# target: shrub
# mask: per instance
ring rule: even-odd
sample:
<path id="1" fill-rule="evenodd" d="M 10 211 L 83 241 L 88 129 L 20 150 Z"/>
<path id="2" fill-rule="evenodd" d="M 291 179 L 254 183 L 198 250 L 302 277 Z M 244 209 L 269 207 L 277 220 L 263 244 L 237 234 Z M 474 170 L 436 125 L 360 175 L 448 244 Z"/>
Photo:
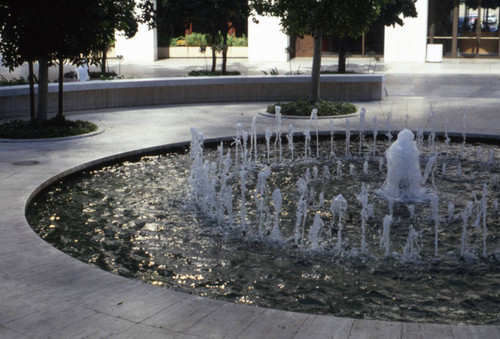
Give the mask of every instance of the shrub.
<path id="1" fill-rule="evenodd" d="M 248 40 L 247 38 L 244 34 L 240 37 L 232 36 L 228 35 L 228 46 L 240 47 L 244 46 L 242 47 L 248 46 Z"/>
<path id="2" fill-rule="evenodd" d="M 221 71 L 217 71 L 214 73 L 211 72 L 207 70 L 193 70 L 188 73 L 189 76 L 221 76 L 223 75 Z M 226 74 L 224 74 L 225 76 L 232 75 L 241 75 L 241 73 L 237 71 L 226 71 Z"/>
<path id="3" fill-rule="evenodd" d="M 194 46 L 192 47 L 201 46 L 210 46 L 211 44 L 209 35 L 207 34 L 193 32 L 193 33 L 189 34 L 185 36 L 173 38 L 170 41 L 169 46 L 173 47 L 180 46 Z M 228 35 L 228 45 L 229 47 L 233 46 L 237 47 L 242 46 L 248 46 L 248 41 L 247 36 L 243 35 L 239 37 Z M 218 41 L 222 41 L 222 36 L 219 36 Z"/>
<path id="4" fill-rule="evenodd" d="M 196 33 L 191 33 L 193 34 L 186 35 L 185 40 L 187 46 L 206 46 L 207 44 L 207 36 L 206 34 Z"/>
<path id="5" fill-rule="evenodd" d="M 91 80 L 111 80 L 118 79 L 118 75 L 113 71 L 109 72 L 105 72 L 105 74 L 103 74 L 100 72 L 89 72 L 90 81 Z"/>
<path id="6" fill-rule="evenodd" d="M 24 85 L 29 83 L 24 77 L 8 79 L 5 76 L 1 75 L 0 76 L 0 86 L 9 86 L 20 85 Z"/>
<path id="7" fill-rule="evenodd" d="M 57 118 L 53 118 L 43 122 L 35 121 L 14 120 L 0 125 L 0 138 L 23 139 L 50 138 L 72 136 L 89 133 L 97 130 L 98 126 L 91 122 L 79 120 L 74 121 Z"/>
<path id="8" fill-rule="evenodd" d="M 267 112 L 270 113 L 275 114 L 275 106 L 281 106 L 281 114 L 295 116 L 310 116 L 312 109 L 315 108 L 318 110 L 318 116 L 333 116 L 351 114 L 357 112 L 357 107 L 351 103 L 343 102 L 337 102 L 322 100 L 320 100 L 314 104 L 306 100 L 299 100 L 289 103 L 277 103 L 277 104 L 268 106 Z"/>
<path id="9" fill-rule="evenodd" d="M 180 46 L 184 46 L 186 45 L 186 41 L 184 37 L 175 37 L 177 38 L 171 38 L 169 46 L 172 47 Z"/>

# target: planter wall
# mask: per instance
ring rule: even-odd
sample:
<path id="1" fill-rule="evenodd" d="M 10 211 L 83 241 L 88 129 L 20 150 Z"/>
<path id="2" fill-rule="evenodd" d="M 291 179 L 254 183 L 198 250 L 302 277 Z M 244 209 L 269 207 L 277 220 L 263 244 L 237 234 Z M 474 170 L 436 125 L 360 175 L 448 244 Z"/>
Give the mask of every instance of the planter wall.
<path id="1" fill-rule="evenodd" d="M 282 76 L 242 76 L 183 78 L 140 79 L 105 81 L 74 82 L 65 84 L 64 103 L 64 108 L 66 112 L 86 110 L 191 103 L 244 102 L 261 101 L 265 102 L 288 101 L 308 98 L 310 89 L 310 75 Z M 364 75 L 325 75 L 321 76 L 321 98 L 329 100 L 359 101 L 382 100 L 385 96 L 385 75 L 374 74 Z M 0 119 L 15 117 L 22 117 L 29 118 L 29 85 L 0 87 Z M 49 112 L 54 114 L 57 110 L 57 84 L 49 84 Z"/>
<path id="2" fill-rule="evenodd" d="M 210 47 L 207 48 L 205 53 L 201 53 L 199 47 L 177 46 L 179 47 L 158 47 L 158 57 L 161 58 L 211 58 L 212 54 L 212 51 Z M 228 58 L 248 58 L 248 47 L 228 47 Z M 216 53 L 217 57 L 222 57 L 222 53 Z"/>

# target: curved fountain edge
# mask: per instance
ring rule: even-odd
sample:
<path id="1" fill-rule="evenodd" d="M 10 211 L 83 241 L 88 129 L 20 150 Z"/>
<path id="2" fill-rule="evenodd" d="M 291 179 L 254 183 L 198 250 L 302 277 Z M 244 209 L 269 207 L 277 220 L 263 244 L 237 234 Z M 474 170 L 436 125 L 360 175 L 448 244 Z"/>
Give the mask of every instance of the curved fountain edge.
<path id="1" fill-rule="evenodd" d="M 288 328 L 296 328 L 295 333 L 297 337 L 315 336 L 323 334 L 329 336 L 333 333 L 354 338 L 362 334 L 378 334 L 378 336 L 395 337 L 405 337 L 417 331 L 425 337 L 485 337 L 492 337 L 500 333 L 500 326 L 476 325 L 451 325 L 395 322 L 341 318 L 329 315 L 315 315 L 275 310 L 228 303 L 191 296 L 172 291 L 166 291 L 150 285 L 154 295 L 170 295 L 175 300 L 169 312 L 175 312 L 175 305 L 182 304 L 187 298 L 195 304 L 212 305 L 207 307 L 215 307 L 215 311 L 226 315 L 211 323 L 206 326 L 218 326 L 234 313 L 250 316 L 251 320 L 238 330 L 241 336 L 258 333 L 265 334 L 283 334 L 284 329 L 276 328 L 275 325 L 285 322 Z M 168 144 L 131 150 L 80 164 L 64 171 L 50 178 L 37 187 L 31 194 L 26 203 L 26 207 L 36 194 L 51 184 L 64 177 L 89 168 L 147 154 L 159 153 L 188 146 L 190 141 L 183 141 Z M 83 263 L 82 264 L 91 272 L 101 271 L 106 274 L 98 273 L 104 278 L 117 276 Z M 231 141 L 232 137 L 206 139 L 205 143 L 214 143 L 222 141 Z M 467 137 L 489 137 L 488 135 L 474 134 Z M 462 133 L 449 133 L 449 136 L 462 137 Z M 343 131 L 336 131 L 336 135 L 346 135 Z M 272 332 L 264 331 L 271 327 L 275 328 Z M 320 134 L 328 135 L 329 131 L 321 131 Z M 493 140 L 499 140 L 500 136 L 493 136 Z M 78 260 L 65 255 L 73 262 Z M 134 286 L 144 285 L 135 283 L 129 282 Z M 120 281 L 129 280 L 121 277 Z M 276 323 L 270 324 L 271 320 Z M 191 334 L 187 331 L 182 333 Z"/>

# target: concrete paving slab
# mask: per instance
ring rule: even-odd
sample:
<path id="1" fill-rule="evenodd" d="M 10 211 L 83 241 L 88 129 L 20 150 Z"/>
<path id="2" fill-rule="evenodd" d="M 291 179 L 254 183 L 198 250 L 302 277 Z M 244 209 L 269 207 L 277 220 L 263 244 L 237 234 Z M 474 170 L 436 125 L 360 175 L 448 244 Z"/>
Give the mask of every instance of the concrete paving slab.
<path id="1" fill-rule="evenodd" d="M 402 323 L 395 322 L 377 321 L 376 320 L 364 321 L 356 319 L 352 327 L 348 338 L 357 338 L 361 339 L 378 338 L 392 339 L 401 338 Z"/>
<path id="2" fill-rule="evenodd" d="M 16 291 L 14 295 L 2 299 L 2 311 L 0 315 L 0 324 L 10 327 L 6 324 L 25 318 L 34 314 L 43 314 L 47 308 L 56 307 L 60 305 L 60 301 L 56 300 L 49 295 L 37 290 L 34 290 L 28 286 L 23 288 L 23 293 L 17 293 L 20 291 Z M 14 331 L 16 326 L 11 326 Z"/>
<path id="3" fill-rule="evenodd" d="M 68 303 L 57 303 L 50 307 L 39 308 L 34 312 L 20 318 L 4 323 L 3 326 L 11 330 L 20 331 L 21 334 L 31 337 L 49 337 L 50 335 L 70 325 L 78 322 L 96 313 L 95 312 L 77 307 L 76 305 Z M 18 329 L 22 326 L 22 331 Z"/>
<path id="4" fill-rule="evenodd" d="M 484 326 L 458 325 L 451 327 L 451 331 L 454 339 L 464 339 L 468 338 L 472 339 L 491 338 L 500 338 L 500 326 Z"/>
<path id="5" fill-rule="evenodd" d="M 151 291 L 138 295 L 133 295 L 129 298 L 117 303 L 111 307 L 102 309 L 104 313 L 135 322 L 142 322 L 147 319 L 175 304 L 185 296 L 178 293 L 165 293 L 160 296 L 158 291 Z"/>
<path id="6" fill-rule="evenodd" d="M 193 296 L 185 296 L 177 303 L 173 304 L 171 308 L 165 310 L 165 312 L 158 313 L 149 318 L 144 321 L 144 324 L 160 328 L 167 328 L 177 332 L 185 332 L 187 331 L 196 324 L 223 306 L 223 302 L 211 300 L 204 298 Z"/>
<path id="7" fill-rule="evenodd" d="M 292 337 L 297 339 L 302 338 L 306 339 L 313 338 L 328 338 L 345 339 L 349 338 L 349 335 L 354 324 L 354 319 L 334 317 L 318 315 L 312 315 L 305 320 L 298 332 Z"/>
<path id="8" fill-rule="evenodd" d="M 17 339 L 26 339 L 30 337 L 28 337 L 12 331 L 0 325 L 0 337 L 4 338 Z"/>
<path id="9" fill-rule="evenodd" d="M 422 325 L 423 324 L 402 323 L 402 338 L 414 339 L 437 338 L 454 338 L 451 326 L 447 325 L 433 324 L 428 324 Z"/>
<path id="10" fill-rule="evenodd" d="M 121 333 L 123 338 L 124 333 L 129 333 L 138 324 L 126 320 L 100 313 L 95 313 L 95 314 L 71 324 L 66 327 L 50 333 L 50 337 L 57 338 L 109 338 Z M 139 334 L 138 337 L 142 337 Z M 145 334 L 143 337 L 146 338 Z"/>
<path id="11" fill-rule="evenodd" d="M 241 338 L 265 338 L 270 333 L 276 333 L 276 338 L 291 338 L 295 337 L 299 330 L 310 317 L 315 317 L 309 315 L 290 312 L 284 312 L 270 309 L 266 309 L 237 336 Z"/>
<path id="12" fill-rule="evenodd" d="M 246 328 L 266 310 L 260 308 L 244 305 L 226 303 L 214 311 L 186 330 L 186 333 L 209 338 L 235 338 Z"/>
<path id="13" fill-rule="evenodd" d="M 128 329 L 112 335 L 108 338 L 118 339 L 129 338 L 135 338 L 168 339 L 170 338 L 175 339 L 191 339 L 208 338 L 212 338 L 206 335 L 200 336 L 184 333 L 176 332 L 168 329 L 162 328 L 158 328 L 140 324 L 136 324 Z"/>

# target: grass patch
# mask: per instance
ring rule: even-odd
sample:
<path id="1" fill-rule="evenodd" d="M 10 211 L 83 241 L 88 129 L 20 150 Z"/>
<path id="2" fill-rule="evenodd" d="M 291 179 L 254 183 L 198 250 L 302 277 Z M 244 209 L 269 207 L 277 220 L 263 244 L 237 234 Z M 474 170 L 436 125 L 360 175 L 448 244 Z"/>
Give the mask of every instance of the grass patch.
<path id="1" fill-rule="evenodd" d="M 188 73 L 189 76 L 221 76 L 240 75 L 242 74 L 238 71 L 226 71 L 226 74 L 222 74 L 222 72 L 221 71 L 217 71 L 213 73 L 209 71 L 205 70 L 193 70 Z"/>
<path id="2" fill-rule="evenodd" d="M 334 116 L 351 114 L 357 112 L 357 107 L 351 103 L 343 102 L 337 102 L 322 100 L 320 100 L 314 104 L 306 100 L 299 100 L 289 103 L 277 103 L 277 104 L 268 106 L 267 111 L 268 113 L 275 114 L 275 106 L 281 106 L 281 115 L 300 116 L 310 116 L 313 108 L 318 109 L 318 116 Z"/>
<path id="3" fill-rule="evenodd" d="M 91 122 L 79 120 L 74 121 L 70 120 L 53 118 L 43 122 L 36 121 L 14 120 L 0 125 L 0 138 L 21 139 L 51 138 L 72 136 L 84 134 L 96 131 L 99 127 L 97 125 Z"/>

